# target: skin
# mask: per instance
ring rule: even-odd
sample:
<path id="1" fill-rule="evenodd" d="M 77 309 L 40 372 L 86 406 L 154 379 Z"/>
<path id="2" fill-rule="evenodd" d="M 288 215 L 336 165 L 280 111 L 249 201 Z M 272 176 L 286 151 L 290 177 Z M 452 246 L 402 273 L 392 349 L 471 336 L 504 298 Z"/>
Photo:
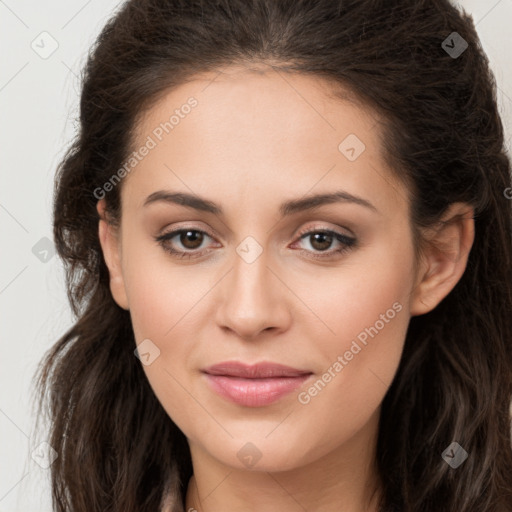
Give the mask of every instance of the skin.
<path id="1" fill-rule="evenodd" d="M 143 369 L 162 406 L 188 438 L 194 471 L 186 497 L 186 510 L 223 511 L 375 511 L 380 482 L 375 467 L 375 451 L 381 403 L 399 365 L 409 319 L 431 310 L 449 293 L 463 274 L 474 235 L 471 207 L 457 202 L 446 213 L 442 227 L 424 232 L 425 241 L 420 259 L 415 257 L 408 190 L 385 164 L 377 114 L 350 100 L 334 98 L 330 84 L 318 78 L 241 65 L 198 76 L 164 95 L 138 123 L 134 148 L 140 147 L 159 124 L 192 96 L 199 102 L 138 164 L 122 183 L 122 218 L 117 230 L 105 220 L 105 199 L 98 202 L 100 240 L 111 278 L 111 291 L 118 305 L 130 311 L 137 344 L 149 338 L 161 354 Z M 227 360 L 248 362 L 272 361 L 313 372 L 313 376 L 296 391 L 265 407 L 248 408 L 228 401 L 207 387 L 201 368 Z M 307 404 L 299 403 L 298 394 L 308 390 L 367 327 L 372 326 L 397 302 L 402 308 Z M 337 202 L 280 218 L 279 205 L 284 201 L 342 189 L 371 203 L 376 210 L 350 202 Z M 221 205 L 224 214 L 214 214 L 160 200 L 144 207 L 146 197 L 158 190 L 193 193 Z M 177 250 L 204 253 L 189 260 L 174 257 L 154 239 L 160 234 L 183 227 L 210 232 L 198 245 L 177 236 L 169 244 Z M 312 235 L 301 240 L 298 232 L 330 230 L 358 239 L 355 246 L 336 256 L 332 251 L 343 246 L 334 238 L 324 251 L 332 255 L 320 261 L 310 255 L 322 253 L 322 247 Z M 355 134 L 367 148 L 352 162 L 337 147 L 350 134 Z M 249 264 L 235 250 L 248 235 L 253 237 L 263 252 Z M 261 458 L 250 468 L 236 454 L 250 441 Z"/>

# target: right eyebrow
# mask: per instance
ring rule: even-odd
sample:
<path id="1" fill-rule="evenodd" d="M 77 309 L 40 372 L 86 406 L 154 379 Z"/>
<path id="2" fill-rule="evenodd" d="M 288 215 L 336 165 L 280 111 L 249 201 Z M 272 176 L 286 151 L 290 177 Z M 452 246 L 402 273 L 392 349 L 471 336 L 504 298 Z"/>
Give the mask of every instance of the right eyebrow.
<path id="1" fill-rule="evenodd" d="M 192 194 L 181 192 L 172 192 L 164 190 L 159 190 L 149 195 L 144 202 L 144 206 L 160 201 L 173 203 L 176 204 L 215 214 L 222 214 L 222 210 L 220 206 L 217 205 L 213 202 Z"/>

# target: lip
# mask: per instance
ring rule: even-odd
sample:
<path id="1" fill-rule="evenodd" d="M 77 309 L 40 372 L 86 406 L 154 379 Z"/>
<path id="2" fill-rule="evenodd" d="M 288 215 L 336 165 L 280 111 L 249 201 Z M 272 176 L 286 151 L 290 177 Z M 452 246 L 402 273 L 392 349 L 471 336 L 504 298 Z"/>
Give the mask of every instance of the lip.
<path id="1" fill-rule="evenodd" d="M 313 373 L 308 370 L 302 370 L 271 362 L 263 362 L 251 365 L 233 361 L 229 361 L 214 365 L 202 370 L 212 390 L 222 396 L 239 405 L 250 407 L 261 407 L 273 403 L 301 386 Z"/>

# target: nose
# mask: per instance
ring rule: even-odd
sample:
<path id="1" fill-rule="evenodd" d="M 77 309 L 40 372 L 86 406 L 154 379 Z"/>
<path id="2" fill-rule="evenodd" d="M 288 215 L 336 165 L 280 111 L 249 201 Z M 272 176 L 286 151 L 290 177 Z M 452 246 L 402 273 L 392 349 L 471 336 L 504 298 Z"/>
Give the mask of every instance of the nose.
<path id="1" fill-rule="evenodd" d="M 290 294 L 283 282 L 283 276 L 278 276 L 279 271 L 269 266 L 276 267 L 267 257 L 265 250 L 256 260 L 249 263 L 235 253 L 233 268 L 222 281 L 216 299 L 218 299 L 218 306 L 216 310 L 216 322 L 224 330 L 232 331 L 245 340 L 254 340 L 264 331 L 282 332 L 289 328 L 291 319 L 290 302 Z"/>

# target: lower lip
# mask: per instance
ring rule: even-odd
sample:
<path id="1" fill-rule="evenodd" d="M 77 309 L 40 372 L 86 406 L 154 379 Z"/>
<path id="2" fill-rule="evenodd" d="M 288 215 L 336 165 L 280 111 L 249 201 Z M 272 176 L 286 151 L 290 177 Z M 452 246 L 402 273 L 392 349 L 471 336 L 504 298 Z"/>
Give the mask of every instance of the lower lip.
<path id="1" fill-rule="evenodd" d="M 284 396 L 292 392 L 304 383 L 312 375 L 310 374 L 295 377 L 280 377 L 256 379 L 251 379 L 205 374 L 208 382 L 212 389 L 220 395 L 239 405 L 250 407 L 258 407 L 265 406 L 277 401 Z"/>

